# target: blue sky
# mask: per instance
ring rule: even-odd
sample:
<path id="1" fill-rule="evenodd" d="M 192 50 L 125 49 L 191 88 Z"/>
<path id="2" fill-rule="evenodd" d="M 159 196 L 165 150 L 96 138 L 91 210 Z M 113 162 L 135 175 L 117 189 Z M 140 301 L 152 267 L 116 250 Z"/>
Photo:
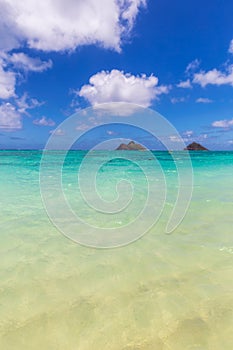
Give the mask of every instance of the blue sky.
<path id="1" fill-rule="evenodd" d="M 186 143 L 197 141 L 212 149 L 233 150 L 233 23 L 232 19 L 233 5 L 232 0 L 212 0 L 189 2 L 182 0 L 173 1 L 169 0 L 88 0 L 84 1 L 66 0 L 52 0 L 42 3 L 35 0 L 0 0 L 0 10 L 2 15 L 0 21 L 1 40 L 0 45 L 0 148 L 43 148 L 52 131 L 75 111 L 104 102 L 120 101 L 134 103 L 156 110 L 169 120 L 177 129 Z M 88 139 L 85 144 L 88 148 Z"/>

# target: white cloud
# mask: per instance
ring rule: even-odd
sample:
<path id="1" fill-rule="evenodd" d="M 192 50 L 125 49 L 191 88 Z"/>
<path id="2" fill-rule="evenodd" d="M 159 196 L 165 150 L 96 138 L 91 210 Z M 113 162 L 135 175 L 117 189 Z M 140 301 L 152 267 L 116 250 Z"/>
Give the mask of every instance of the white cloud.
<path id="1" fill-rule="evenodd" d="M 179 143 L 180 142 L 190 142 L 190 138 L 193 136 L 194 132 L 192 130 L 188 130 L 184 132 L 183 131 L 182 136 L 177 137 L 179 136 L 175 135 L 170 135 L 169 138 L 170 141 Z"/>
<path id="2" fill-rule="evenodd" d="M 45 1 L 31 0 L 0 0 L 0 13 L 4 14 L 0 20 L 2 49 L 9 50 L 21 46 L 26 42 L 28 47 L 45 51 L 56 51 L 73 50 L 81 45 L 95 44 L 99 44 L 106 48 L 110 48 L 119 51 L 123 41 L 124 36 L 128 35 L 133 26 L 140 7 L 146 5 L 146 0 L 74 0 L 49 0 Z"/>
<path id="3" fill-rule="evenodd" d="M 64 131 L 63 130 L 59 128 L 60 129 L 50 130 L 52 131 L 48 132 L 54 136 L 63 136 L 64 135 Z"/>
<path id="4" fill-rule="evenodd" d="M 181 143 L 186 141 L 186 138 L 181 138 L 183 137 L 175 135 L 171 135 L 168 137 L 171 142 L 174 142 Z"/>
<path id="5" fill-rule="evenodd" d="M 186 71 L 185 71 L 187 74 L 192 73 L 200 66 L 200 61 L 197 59 L 193 60 L 191 63 L 190 62 L 186 68 Z"/>
<path id="6" fill-rule="evenodd" d="M 35 125 L 42 126 L 54 126 L 55 124 L 55 122 L 51 119 L 49 119 L 44 116 L 42 118 L 33 120 L 33 122 Z"/>
<path id="7" fill-rule="evenodd" d="M 229 49 L 229 53 L 232 53 L 233 55 L 233 38 L 230 43 Z"/>
<path id="8" fill-rule="evenodd" d="M 7 99 L 11 97 L 15 96 L 15 92 L 16 76 L 14 72 L 8 71 L 5 70 L 5 65 L 3 60 L 0 56 L 0 98 L 3 99 Z"/>
<path id="9" fill-rule="evenodd" d="M 218 86 L 223 85 L 229 85 L 233 86 L 233 65 L 229 65 L 231 66 L 228 66 L 226 72 L 222 72 L 216 69 L 212 69 L 212 70 L 206 72 L 202 71 L 198 73 L 194 74 L 193 82 L 200 85 L 204 87 L 208 85 L 214 85 Z"/>
<path id="10" fill-rule="evenodd" d="M 229 140 L 228 142 L 229 144 L 233 144 L 233 140 Z"/>
<path id="11" fill-rule="evenodd" d="M 39 107 L 45 103 L 43 102 L 38 101 L 36 98 L 29 98 L 27 93 L 25 93 L 20 97 L 18 97 L 18 98 L 14 100 L 15 104 L 17 107 L 20 113 L 29 115 L 28 114 L 28 110 L 33 109 Z"/>
<path id="12" fill-rule="evenodd" d="M 188 80 L 180 82 L 181 83 L 177 84 L 177 87 L 182 88 L 192 88 L 192 86 L 189 78 Z"/>
<path id="13" fill-rule="evenodd" d="M 37 99 L 33 98 L 29 98 L 26 92 L 25 94 L 24 92 L 23 96 L 20 97 L 15 100 L 15 103 L 19 112 L 22 114 L 26 114 L 26 115 L 30 116 L 28 110 L 33 109 L 39 107 L 45 103 L 43 102 L 39 102 Z"/>
<path id="14" fill-rule="evenodd" d="M 135 113 L 139 112 L 142 108 L 138 105 L 134 104 L 122 102 L 119 102 L 115 103 L 109 103 L 99 104 L 94 105 L 95 114 L 101 117 L 105 115 L 109 115 L 109 114 L 121 117 L 126 117 Z M 92 126 L 98 125 L 98 123 L 94 120 L 90 120 L 92 118 L 89 118 L 89 121 L 91 122 Z"/>
<path id="15" fill-rule="evenodd" d="M 0 129 L 2 129 L 5 131 L 12 131 L 23 128 L 22 127 L 22 119 L 24 115 L 30 116 L 28 110 L 33 109 L 41 105 L 41 103 L 35 99 L 29 99 L 26 93 L 21 97 L 19 98 L 15 98 L 11 103 L 9 102 L 5 102 L 0 105 Z"/>
<path id="16" fill-rule="evenodd" d="M 128 23 L 129 29 L 131 30 L 133 26 L 135 20 L 141 6 L 146 6 L 147 0 L 131 0 L 127 2 L 127 1 L 122 0 L 117 2 L 122 5 L 122 9 L 123 9 L 121 17 L 122 17 L 122 19 L 127 21 Z"/>
<path id="17" fill-rule="evenodd" d="M 27 71 L 40 72 L 52 67 L 52 60 L 46 61 L 42 61 L 38 58 L 34 58 L 30 57 L 23 53 L 15 53 L 11 55 L 4 52 L 0 52 L 0 99 L 8 99 L 12 97 L 16 97 L 15 91 L 16 87 L 17 80 L 16 78 L 18 74 L 11 70 L 14 69 Z"/>
<path id="18" fill-rule="evenodd" d="M 183 131 L 183 135 L 187 137 L 191 137 L 192 136 L 194 132 L 192 130 L 188 130 L 184 132 Z"/>
<path id="19" fill-rule="evenodd" d="M 152 75 L 148 77 L 145 75 L 137 76 L 114 69 L 110 72 L 106 71 L 99 72 L 91 77 L 88 85 L 84 85 L 77 93 L 78 96 L 83 97 L 90 102 L 91 105 L 95 106 L 102 103 L 113 102 L 124 102 L 133 103 L 145 107 L 149 107 L 154 99 L 158 98 L 159 95 L 168 93 L 170 88 L 167 86 L 158 86 L 158 78 Z"/>
<path id="20" fill-rule="evenodd" d="M 30 57 L 24 53 L 20 52 L 21 53 L 12 53 L 14 54 L 8 56 L 8 62 L 12 63 L 15 68 L 24 70 L 25 71 L 42 72 L 52 67 L 52 62 L 51 60 L 47 61 L 43 61 L 39 58 L 34 58 Z"/>
<path id="21" fill-rule="evenodd" d="M 228 128 L 233 127 L 233 119 L 229 120 L 226 119 L 222 120 L 214 121 L 212 124 L 213 127 L 224 128 Z"/>
<path id="22" fill-rule="evenodd" d="M 5 131 L 12 131 L 17 130 L 22 128 L 22 124 L 21 115 L 18 111 L 15 106 L 10 103 L 2 103 L 4 104 L 0 105 L 0 129 L 4 130 Z"/>
<path id="23" fill-rule="evenodd" d="M 201 98 L 203 97 L 196 99 L 197 104 L 198 103 L 203 103 L 205 104 L 208 103 L 206 104 L 211 103 L 214 101 L 208 98 Z"/>
<path id="24" fill-rule="evenodd" d="M 80 124 L 76 127 L 76 130 L 80 131 L 84 131 L 88 129 L 89 129 L 90 126 L 84 123 Z"/>
<path id="25" fill-rule="evenodd" d="M 186 98 L 185 100 L 185 97 L 175 98 L 174 96 L 172 99 L 171 97 L 171 102 L 174 104 L 178 103 L 185 102 Z"/>
<path id="26" fill-rule="evenodd" d="M 146 6 L 147 0 L 73 0 L 50 0 L 46 1 L 28 0 L 21 1 L 17 0 L 0 0 L 0 31 L 1 35 L 0 46 L 0 99 L 8 99 L 12 97 L 16 97 L 15 93 L 17 81 L 17 75 L 16 70 L 42 72 L 52 67 L 52 60 L 43 61 L 39 58 L 31 57 L 23 52 L 11 53 L 13 49 L 27 48 L 36 49 L 44 51 L 74 51 L 77 47 L 90 44 L 101 46 L 105 48 L 120 51 L 124 40 L 129 36 L 134 25 L 137 16 L 141 8 Z"/>

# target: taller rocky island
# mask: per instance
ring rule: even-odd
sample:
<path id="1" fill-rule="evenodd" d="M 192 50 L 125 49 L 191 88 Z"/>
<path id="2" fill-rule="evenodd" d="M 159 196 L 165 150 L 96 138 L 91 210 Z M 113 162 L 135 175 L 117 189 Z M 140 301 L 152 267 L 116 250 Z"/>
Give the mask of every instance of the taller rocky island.
<path id="1" fill-rule="evenodd" d="M 196 151 L 207 151 L 209 150 L 200 144 L 195 142 L 194 142 L 190 144 L 183 150 Z"/>
<path id="2" fill-rule="evenodd" d="M 131 141 L 127 144 L 123 144 L 125 143 L 120 144 L 116 149 L 117 150 L 137 150 L 144 151 L 147 149 L 145 148 L 139 144 L 138 144 L 133 141 Z"/>

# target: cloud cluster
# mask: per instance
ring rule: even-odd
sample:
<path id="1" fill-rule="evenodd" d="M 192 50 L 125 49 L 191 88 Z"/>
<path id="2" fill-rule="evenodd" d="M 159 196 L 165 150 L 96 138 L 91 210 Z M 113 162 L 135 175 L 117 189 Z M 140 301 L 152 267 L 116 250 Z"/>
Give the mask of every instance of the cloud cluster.
<path id="1" fill-rule="evenodd" d="M 112 102 L 124 102 L 133 103 L 145 107 L 149 107 L 154 99 L 158 98 L 159 95 L 169 93 L 169 86 L 158 85 L 158 78 L 152 75 L 150 76 L 143 75 L 137 76 L 114 69 L 111 72 L 105 71 L 100 72 L 92 76 L 89 81 L 89 84 L 85 85 L 77 92 L 78 96 L 83 97 L 93 106 L 103 103 Z"/>
<path id="2" fill-rule="evenodd" d="M 57 52 L 74 51 L 77 47 L 92 44 L 120 52 L 124 39 L 129 37 L 137 16 L 141 8 L 146 6 L 147 0 L 65 0 L 49 0 L 45 1 L 31 0 L 0 0 L 0 31 L 1 35 L 0 46 L 0 99 L 4 100 L 0 106 L 1 110 L 1 121 L 0 128 L 10 130 L 22 128 L 22 114 L 28 114 L 27 110 L 35 107 L 23 106 L 18 106 L 23 104 L 23 98 L 19 98 L 16 93 L 17 79 L 26 72 L 42 72 L 52 67 L 52 60 L 44 61 L 37 57 L 29 55 L 24 52 L 25 47 L 46 52 Z M 39 125 L 52 125 L 52 121 L 43 117 L 33 122 Z"/>
<path id="3" fill-rule="evenodd" d="M 119 51 L 122 43 L 122 39 L 129 33 L 133 26 L 140 7 L 146 5 L 146 0 L 73 0 L 49 0 L 45 1 L 31 0 L 0 0 L 0 9 L 1 17 L 0 21 L 1 37 L 0 49 L 7 50 L 20 47 L 25 41 L 28 47 L 45 51 L 54 51 L 75 50 L 78 46 L 92 44 L 99 44 L 106 48 L 110 48 Z"/>

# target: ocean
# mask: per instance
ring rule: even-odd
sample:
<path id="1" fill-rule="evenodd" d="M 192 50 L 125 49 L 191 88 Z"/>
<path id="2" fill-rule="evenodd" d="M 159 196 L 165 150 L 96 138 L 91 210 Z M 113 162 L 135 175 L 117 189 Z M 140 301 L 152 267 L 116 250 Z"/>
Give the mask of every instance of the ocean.
<path id="1" fill-rule="evenodd" d="M 83 151 L 70 151 L 66 157 L 63 169 L 62 184 L 66 198 L 74 214 L 80 216 L 82 222 L 88 223 L 87 230 L 82 231 L 84 226 L 69 226 L 65 212 L 59 205 L 60 199 L 53 182 L 56 177 L 56 163 L 60 158 L 59 152 L 52 152 L 40 169 L 42 151 L 0 151 L 0 220 L 1 224 L 0 247 L 0 348 L 4 350 L 65 350 L 153 350 L 231 350 L 233 346 L 233 191 L 233 152 L 190 152 L 193 176 L 193 190 L 191 202 L 181 223 L 170 233 L 165 230 L 180 186 L 177 180 L 177 169 L 170 152 L 152 152 L 151 158 L 146 158 L 143 152 L 129 151 L 110 152 L 102 151 L 91 154 L 88 160 L 90 166 L 84 170 L 85 177 L 78 178 L 79 169 L 87 153 Z M 94 199 L 93 180 L 96 179 L 97 192 L 107 204 L 103 209 L 111 208 L 106 215 L 88 206 L 88 201 Z M 137 225 L 131 226 L 135 216 L 140 218 L 141 206 L 149 205 L 149 211 L 144 211 Z M 111 241 L 109 228 L 114 228 L 113 233 L 120 233 L 123 225 L 124 229 L 123 235 Z M 180 155 L 180 166 L 190 177 L 190 168 Z M 146 193 L 148 177 L 152 185 L 152 205 Z M 40 177 L 42 169 L 46 177 L 41 194 Z M 128 197 L 129 181 L 133 187 L 132 198 Z M 105 232 L 99 241 L 95 236 L 95 232 Z M 142 235 L 140 231 L 148 221 L 148 229 Z M 86 191 L 86 201 L 81 200 L 82 190 Z M 96 174 L 96 160 L 102 164 Z M 123 179 L 122 187 L 117 188 L 116 184 Z M 59 225 L 68 232 L 60 233 Z M 51 197 L 45 198 L 47 192 L 51 191 Z M 45 200 L 50 200 L 48 208 Z M 158 161 L 156 166 L 153 157 Z"/>

